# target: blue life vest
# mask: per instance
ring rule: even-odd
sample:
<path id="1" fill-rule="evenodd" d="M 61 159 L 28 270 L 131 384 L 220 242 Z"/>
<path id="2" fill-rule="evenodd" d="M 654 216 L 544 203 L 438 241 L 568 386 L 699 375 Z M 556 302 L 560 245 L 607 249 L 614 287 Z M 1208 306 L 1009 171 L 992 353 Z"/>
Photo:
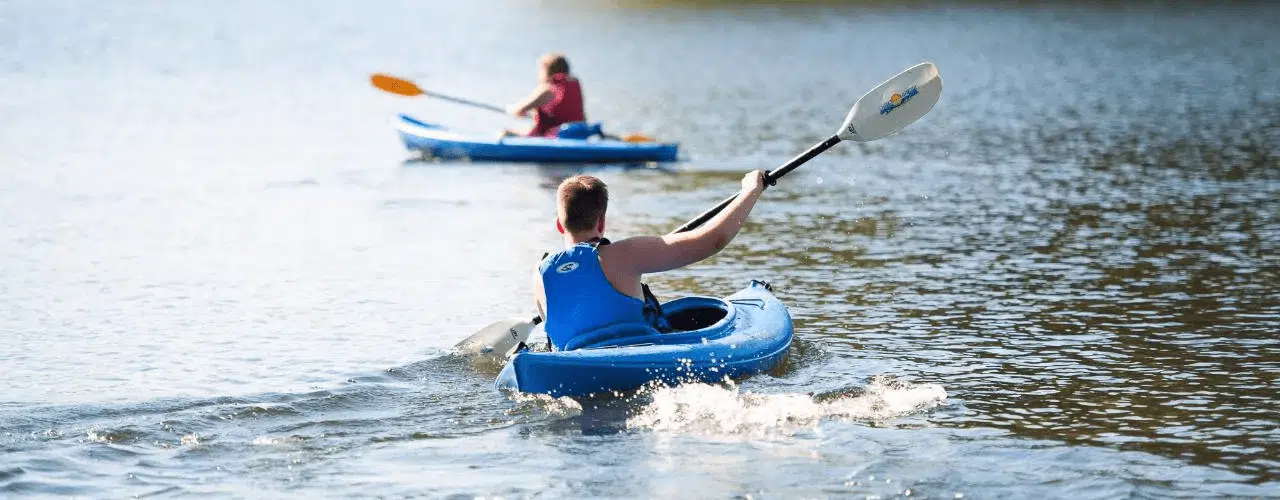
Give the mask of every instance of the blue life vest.
<path id="1" fill-rule="evenodd" d="M 586 139 L 598 135 L 603 136 L 600 122 L 571 122 L 560 125 L 557 131 L 557 137 L 564 139 Z"/>
<path id="2" fill-rule="evenodd" d="M 614 288 L 605 275 L 599 261 L 598 245 L 608 244 L 608 240 L 581 243 L 543 259 L 539 269 L 546 299 L 546 320 L 544 328 L 552 345 L 558 350 L 563 350 L 570 340 L 581 334 L 604 327 L 623 323 L 654 324 L 656 320 L 654 313 L 660 314 L 655 298 L 652 303 L 627 295 Z"/>

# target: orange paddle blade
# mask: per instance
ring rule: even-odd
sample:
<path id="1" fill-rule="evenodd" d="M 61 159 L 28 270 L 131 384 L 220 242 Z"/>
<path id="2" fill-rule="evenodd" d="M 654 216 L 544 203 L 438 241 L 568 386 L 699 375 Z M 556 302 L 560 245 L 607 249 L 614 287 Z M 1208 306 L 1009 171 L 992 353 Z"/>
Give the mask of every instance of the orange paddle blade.
<path id="1" fill-rule="evenodd" d="M 423 95 L 427 93 L 411 81 L 384 74 L 373 74 L 371 77 L 371 83 L 376 87 L 387 92 L 408 97 Z"/>
<path id="2" fill-rule="evenodd" d="M 623 137 L 623 141 L 631 143 L 657 142 L 656 139 L 640 134 L 631 134 Z"/>

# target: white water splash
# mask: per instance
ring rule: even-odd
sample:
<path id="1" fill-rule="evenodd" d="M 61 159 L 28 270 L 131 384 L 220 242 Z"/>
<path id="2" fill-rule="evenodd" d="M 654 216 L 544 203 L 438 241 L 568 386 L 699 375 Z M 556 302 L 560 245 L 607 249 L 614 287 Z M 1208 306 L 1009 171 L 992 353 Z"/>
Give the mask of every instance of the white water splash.
<path id="1" fill-rule="evenodd" d="M 941 404 L 947 397 L 945 390 L 937 384 L 911 384 L 885 378 L 875 378 L 861 394 L 821 402 L 806 394 L 769 394 L 741 393 L 737 385 L 717 386 L 702 384 L 690 384 L 672 388 L 660 388 L 652 393 L 652 402 L 627 421 L 627 428 L 709 435 L 741 435 L 756 436 L 780 434 L 787 435 L 816 426 L 823 419 L 839 418 L 861 420 L 885 420 L 909 415 Z"/>
<path id="2" fill-rule="evenodd" d="M 534 408 L 540 409 L 548 415 L 555 417 L 573 417 L 581 414 L 583 409 L 580 403 L 569 397 L 553 397 L 548 395 L 513 392 L 510 396 L 513 402 L 517 403 L 517 406 L 506 411 L 506 415 L 516 415 L 525 413 Z"/>
<path id="3" fill-rule="evenodd" d="M 179 444 L 185 447 L 197 447 L 200 443 L 200 438 L 198 434 L 192 433 L 194 434 L 183 435 L 180 439 Z"/>
<path id="4" fill-rule="evenodd" d="M 96 427 L 94 427 L 87 430 L 87 435 L 86 439 L 88 442 L 101 443 L 110 443 L 114 441 L 113 437 L 111 436 L 109 432 L 103 431 Z"/>
<path id="5" fill-rule="evenodd" d="M 285 440 L 281 438 L 272 437 L 268 436 L 260 436 L 255 438 L 251 442 L 251 444 L 257 446 L 269 446 L 279 444 Z"/>

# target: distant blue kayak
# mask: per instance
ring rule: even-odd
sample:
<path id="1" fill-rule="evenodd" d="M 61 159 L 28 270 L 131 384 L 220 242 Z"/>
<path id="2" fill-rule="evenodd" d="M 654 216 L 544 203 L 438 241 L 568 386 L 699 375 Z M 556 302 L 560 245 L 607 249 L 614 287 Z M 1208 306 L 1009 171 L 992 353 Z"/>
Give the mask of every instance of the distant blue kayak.
<path id="1" fill-rule="evenodd" d="M 634 143 L 615 140 L 597 140 L 511 137 L 498 139 L 495 134 L 491 137 L 470 136 L 451 131 L 440 125 L 424 122 L 400 113 L 392 122 L 408 149 L 422 153 L 427 157 L 447 159 L 462 159 L 474 161 L 554 163 L 670 162 L 676 160 L 678 148 L 677 144 L 661 143 Z"/>
<path id="2" fill-rule="evenodd" d="M 784 359 L 793 338 L 793 326 L 788 310 L 763 282 L 753 281 L 748 287 L 724 299 L 694 296 L 676 299 L 662 305 L 664 315 L 675 331 L 666 334 L 638 324 L 609 327 L 575 337 L 563 352 L 519 352 L 511 358 L 497 378 L 496 385 L 499 389 L 564 396 L 576 396 L 635 389 L 655 381 L 670 385 L 691 382 L 717 382 L 728 378 L 738 378 L 771 370 Z M 539 324 L 533 335 L 541 333 Z"/>

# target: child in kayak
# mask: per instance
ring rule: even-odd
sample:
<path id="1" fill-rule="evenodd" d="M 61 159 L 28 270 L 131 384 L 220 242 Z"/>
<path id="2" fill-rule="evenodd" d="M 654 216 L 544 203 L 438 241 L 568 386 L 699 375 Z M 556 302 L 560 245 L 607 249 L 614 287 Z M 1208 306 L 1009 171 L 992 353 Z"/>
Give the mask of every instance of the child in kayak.
<path id="1" fill-rule="evenodd" d="M 539 313 L 545 322 L 544 328 L 553 346 L 560 351 L 572 337 L 606 326 L 623 323 L 646 323 L 657 327 L 657 301 L 642 282 L 643 275 L 677 269 L 710 257 L 726 246 L 737 234 L 764 188 L 764 171 L 756 170 L 742 178 L 742 193 L 722 211 L 704 225 L 690 231 L 659 236 L 635 236 L 612 243 L 604 237 L 608 196 L 607 187 L 599 178 L 585 175 L 571 177 L 562 182 L 557 191 L 557 230 L 564 235 L 565 250 L 547 256 L 540 262 L 534 277 L 534 295 Z"/>
<path id="2" fill-rule="evenodd" d="M 569 73 L 569 64 L 562 54 L 548 54 L 539 59 L 539 84 L 526 99 L 507 108 L 508 113 L 518 117 L 524 117 L 533 112 L 533 126 L 526 131 L 508 130 L 503 135 L 511 136 L 544 137 L 555 137 L 561 124 L 586 121 L 580 81 Z"/>

